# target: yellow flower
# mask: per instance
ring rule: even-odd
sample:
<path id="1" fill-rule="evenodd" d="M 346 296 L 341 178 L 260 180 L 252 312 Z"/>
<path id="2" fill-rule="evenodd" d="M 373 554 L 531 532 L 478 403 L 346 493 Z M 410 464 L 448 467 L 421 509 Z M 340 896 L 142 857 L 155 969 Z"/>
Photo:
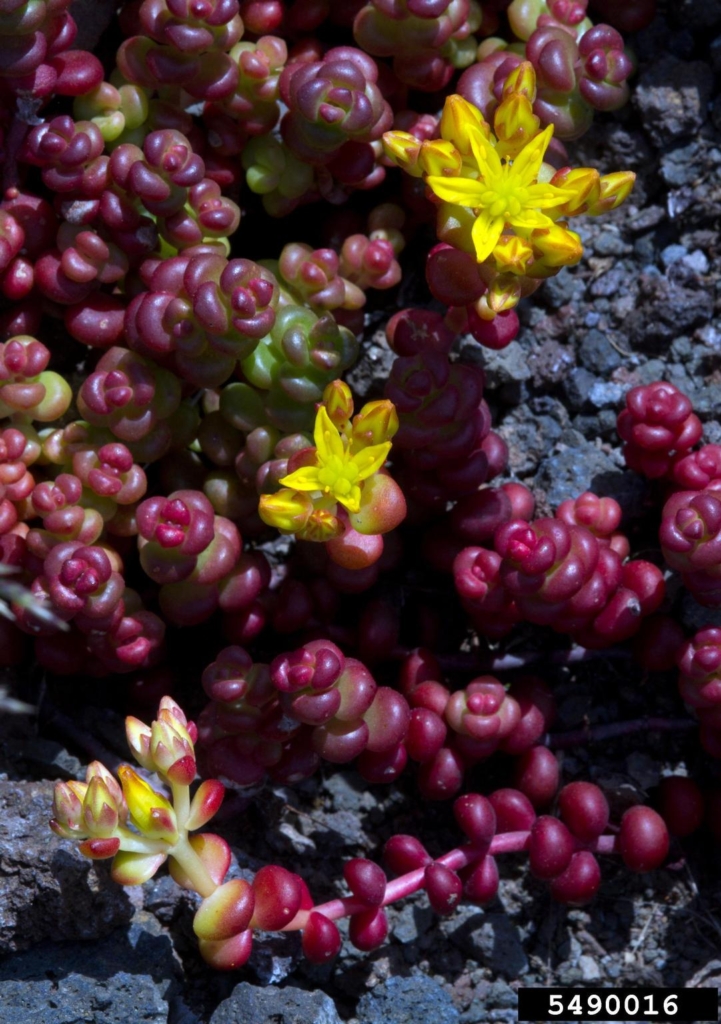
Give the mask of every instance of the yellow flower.
<path id="1" fill-rule="evenodd" d="M 428 185 L 441 200 L 473 209 L 476 215 L 471 234 L 477 259 L 481 263 L 491 255 L 507 225 L 522 233 L 553 225 L 553 219 L 541 211 L 561 206 L 571 196 L 565 190 L 549 183 L 543 184 L 537 181 L 545 153 L 553 133 L 553 126 L 549 125 L 546 129 L 528 142 L 513 160 L 502 160 L 492 143 L 475 130 L 469 133 L 473 157 L 479 173 L 479 178 L 429 176 L 426 180 Z"/>
<path id="2" fill-rule="evenodd" d="M 302 492 L 317 492 L 343 505 L 351 512 L 358 512 L 360 508 L 361 494 L 360 484 L 374 474 L 383 466 L 391 447 L 390 441 L 368 446 L 352 455 L 349 442 L 341 436 L 340 432 L 330 418 L 324 406 L 320 406 L 316 417 L 314 436 L 316 451 L 316 465 L 303 467 L 286 476 L 279 481 L 281 485 Z"/>

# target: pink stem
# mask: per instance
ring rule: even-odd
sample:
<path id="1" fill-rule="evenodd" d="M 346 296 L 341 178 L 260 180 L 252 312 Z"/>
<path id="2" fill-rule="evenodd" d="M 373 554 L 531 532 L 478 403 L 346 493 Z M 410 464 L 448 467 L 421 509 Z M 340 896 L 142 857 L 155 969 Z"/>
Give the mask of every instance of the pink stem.
<path id="1" fill-rule="evenodd" d="M 523 851 L 527 846 L 530 834 L 527 830 L 498 834 L 493 839 L 490 846 L 469 844 L 452 850 L 437 859 L 437 862 L 452 870 L 457 871 L 480 860 L 485 856 Z M 418 868 L 389 882 L 381 905 L 385 906 L 411 895 L 424 887 L 425 877 L 425 868 Z M 368 905 L 354 897 L 342 897 L 312 908 L 332 921 L 371 909 Z M 600 853 L 612 853 L 616 852 L 617 838 L 612 835 L 603 835 L 591 844 L 576 842 L 577 849 L 589 850 Z"/>

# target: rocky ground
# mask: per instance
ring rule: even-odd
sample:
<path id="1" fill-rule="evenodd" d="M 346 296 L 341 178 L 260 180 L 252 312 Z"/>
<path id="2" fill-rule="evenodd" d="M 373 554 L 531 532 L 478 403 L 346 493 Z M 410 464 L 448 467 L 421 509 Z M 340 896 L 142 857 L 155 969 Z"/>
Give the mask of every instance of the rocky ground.
<path id="1" fill-rule="evenodd" d="M 522 857 L 503 857 L 500 897 L 487 911 L 466 907 L 440 921 L 421 897 L 392 909 L 389 943 L 369 956 L 347 945 L 334 965 L 315 969 L 300 959 L 297 935 L 259 941 L 245 971 L 226 976 L 212 973 L 198 958 L 191 930 L 193 899 L 162 875 L 136 890 L 120 890 L 109 881 L 106 864 L 92 864 L 47 830 L 53 781 L 81 774 L 77 735 L 91 736 L 118 758 L 125 756 L 120 714 L 87 712 L 70 726 L 58 711 L 38 723 L 32 715 L 3 714 L 0 733 L 0 1024 L 135 1024 L 398 1024 L 423 1019 L 433 1024 L 468 1024 L 516 1020 L 517 987 L 534 985 L 675 986 L 721 984 L 721 886 L 716 853 L 704 838 L 675 849 L 671 866 L 650 876 L 633 876 L 607 860 L 601 893 L 591 908 L 571 911 L 550 902 L 546 887 L 529 878 Z M 721 250 L 718 232 L 721 213 L 721 3 L 717 0 L 678 0 L 633 42 L 640 63 L 631 104 L 617 115 L 597 118 L 593 128 L 574 148 L 573 163 L 635 170 L 639 177 L 631 202 L 611 216 L 580 224 L 587 255 L 580 266 L 553 279 L 523 308 L 521 336 L 501 353 L 486 353 L 470 339 L 459 342 L 460 359 L 484 363 L 495 424 L 509 444 L 513 477 L 534 486 L 542 511 L 589 488 L 618 498 L 637 538 L 653 543 L 654 495 L 640 478 L 624 470 L 613 426 L 627 388 L 664 377 L 688 393 L 705 424 L 705 441 L 721 443 Z M 344 858 L 377 855 L 385 839 L 396 831 L 417 833 L 436 854 L 457 843 L 448 807 L 419 804 L 411 778 L 391 790 L 367 786 L 355 773 L 326 771 L 295 790 L 276 789 L 228 806 L 217 828 L 231 842 L 241 875 L 275 859 L 304 875 L 317 900 L 334 895 Z M 563 779 L 589 778 L 601 784 L 618 810 L 651 792 L 664 771 L 684 769 L 717 782 L 720 768 L 701 756 L 694 727 L 665 735 L 642 732 L 610 742 L 562 750 Z M 645 679 L 629 659 L 607 655 L 581 665 L 551 668 L 547 674 L 559 698 L 558 731 L 656 714 L 683 717 L 672 677 Z M 371 331 L 352 383 L 370 392 L 388 370 L 389 352 Z M 720 618 L 678 593 L 673 607 L 689 629 Z M 514 649 L 548 651 L 549 639 L 531 629 L 513 639 Z M 16 694 L 42 699 L 43 680 L 7 679 Z M 480 775 L 478 784 L 489 789 L 502 765 Z"/>

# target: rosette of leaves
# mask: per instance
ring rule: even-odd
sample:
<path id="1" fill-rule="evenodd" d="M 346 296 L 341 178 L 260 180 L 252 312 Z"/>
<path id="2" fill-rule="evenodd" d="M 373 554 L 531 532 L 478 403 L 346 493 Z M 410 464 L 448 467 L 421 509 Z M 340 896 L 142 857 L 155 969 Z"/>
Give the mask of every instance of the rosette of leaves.
<path id="1" fill-rule="evenodd" d="M 285 41 L 275 36 L 263 36 L 255 42 L 240 42 L 233 47 L 229 54 L 238 66 L 238 81 L 233 94 L 220 101 L 206 104 L 204 118 L 209 130 L 209 143 L 216 152 L 231 156 L 241 153 L 247 140 L 258 135 L 265 135 L 273 129 L 280 116 L 279 91 L 279 77 L 287 61 L 288 53 Z"/>
<path id="2" fill-rule="evenodd" d="M 0 75 L 12 93 L 44 98 L 55 92 L 61 95 L 76 95 L 85 80 L 102 69 L 99 61 L 90 54 L 79 51 L 69 51 L 78 29 L 68 10 L 70 0 L 0 0 Z"/>
<path id="3" fill-rule="evenodd" d="M 169 420 L 178 412 L 181 401 L 181 383 L 175 375 L 134 352 L 116 345 L 103 354 L 95 369 L 83 382 L 77 396 L 78 411 L 90 425 L 108 430 L 108 437 L 97 438 L 101 444 L 108 443 L 115 438 L 132 446 L 135 454 L 141 444 L 145 461 L 157 459 L 171 447 L 173 434 Z M 79 446 L 83 448 L 93 447 L 82 429 L 80 438 L 72 424 L 63 431 L 64 437 L 54 446 Z M 52 460 L 58 462 L 66 461 L 66 456 L 60 452 Z"/>
<path id="4" fill-rule="evenodd" d="M 358 342 L 350 330 L 337 324 L 329 313 L 319 316 L 303 306 L 290 305 L 279 308 L 273 327 L 249 355 L 241 361 L 242 370 L 248 382 L 261 392 L 262 417 L 253 427 L 269 424 L 285 433 L 312 432 L 314 417 L 314 403 L 321 401 L 325 387 L 353 364 L 358 352 Z M 232 384 L 226 389 L 227 397 L 221 400 L 221 411 L 231 416 L 234 391 L 239 386 Z"/>
<path id="5" fill-rule="evenodd" d="M 160 85 L 179 86 L 197 99 L 216 100 L 232 95 L 238 80 L 238 65 L 228 53 L 242 37 L 243 25 L 237 0 L 144 0 L 140 7 L 130 11 L 126 18 L 131 31 L 138 33 L 124 40 L 117 54 L 118 67 L 128 81 L 153 89 Z"/>
<path id="6" fill-rule="evenodd" d="M 298 157 L 314 166 L 326 164 L 337 157 L 343 145 L 350 142 L 366 144 L 378 139 L 392 124 L 392 112 L 378 85 L 378 67 L 369 55 L 352 47 L 331 48 L 320 61 L 295 61 L 285 66 L 280 78 L 280 95 L 288 110 L 281 123 L 282 138 Z"/>
<path id="7" fill-rule="evenodd" d="M 86 198 L 98 197 L 107 185 L 108 158 L 103 154 L 105 142 L 99 128 L 90 121 L 75 121 L 68 115 L 60 115 L 33 128 L 29 134 L 23 150 L 23 160 L 41 168 L 44 185 L 56 192 L 79 192 Z"/>
<path id="8" fill-rule="evenodd" d="M 142 148 L 131 143 L 123 143 L 113 151 L 109 167 L 111 184 L 130 198 L 139 201 L 152 216 L 167 217 L 178 212 L 186 202 L 188 188 L 199 183 L 204 178 L 205 168 L 202 158 L 194 152 L 191 143 L 181 132 L 172 128 L 150 133 L 145 139 Z"/>
<path id="9" fill-rule="evenodd" d="M 67 410 L 72 399 L 72 392 L 66 380 L 56 372 L 47 369 L 50 353 L 46 346 L 31 336 L 23 335 L 11 338 L 0 346 L 0 417 L 9 417 L 17 424 L 35 421 L 48 422 L 60 418 Z"/>
<path id="10" fill-rule="evenodd" d="M 242 165 L 245 170 L 247 184 L 251 191 L 262 196 L 263 207 L 270 216 L 281 217 L 293 211 L 299 204 L 316 196 L 315 183 L 315 169 L 301 159 L 281 140 L 272 135 L 263 135 L 250 139 L 242 153 Z"/>
<path id="11" fill-rule="evenodd" d="M 103 81 L 93 89 L 76 98 L 73 105 L 73 113 L 78 120 L 92 121 L 99 129 L 107 146 L 118 141 L 127 142 L 132 140 L 126 137 L 129 133 L 134 132 L 147 122 L 149 111 L 148 92 L 140 86 L 124 80 L 116 71 L 112 76 L 113 81 Z"/>
<path id="12" fill-rule="evenodd" d="M 305 243 L 288 243 L 282 250 L 278 261 L 264 261 L 263 265 L 268 266 L 281 281 L 287 300 L 308 305 L 317 313 L 339 309 L 354 311 L 362 308 L 366 300 L 363 290 L 340 274 L 340 258 L 332 248 L 313 249 Z"/>
<path id="13" fill-rule="evenodd" d="M 221 599 L 223 585 L 229 586 L 242 552 L 242 541 L 236 526 L 224 517 L 216 516 L 210 502 L 201 491 L 179 490 L 165 497 L 148 498 L 137 508 L 138 540 L 141 565 L 150 578 L 160 584 L 159 603 L 166 619 L 177 625 L 194 625 L 207 619 L 216 609 Z M 225 606 L 233 607 L 232 595 Z"/>
<path id="14" fill-rule="evenodd" d="M 447 85 L 455 69 L 467 67 L 475 58 L 477 41 L 472 34 L 480 27 L 482 19 L 481 6 L 474 0 L 371 0 L 358 11 L 353 24 L 354 39 L 361 48 L 374 56 L 393 58 L 393 70 L 401 82 L 415 89 L 434 92 Z"/>
<path id="15" fill-rule="evenodd" d="M 708 489 L 695 491 L 680 491 L 672 495 L 664 506 L 659 536 L 664 557 L 669 566 L 679 572 L 684 583 L 699 604 L 714 608 L 721 606 L 721 488 L 718 481 L 713 481 Z"/>
<path id="16" fill-rule="evenodd" d="M 270 272 L 252 261 L 242 258 L 230 260 L 211 252 L 192 256 L 179 256 L 160 261 L 152 267 L 147 279 L 148 290 L 136 296 L 129 306 L 126 317 L 126 332 L 130 348 L 148 358 L 170 363 L 182 378 L 197 387 L 217 387 L 231 376 L 238 360 L 246 358 L 274 325 L 279 292 L 277 281 Z"/>

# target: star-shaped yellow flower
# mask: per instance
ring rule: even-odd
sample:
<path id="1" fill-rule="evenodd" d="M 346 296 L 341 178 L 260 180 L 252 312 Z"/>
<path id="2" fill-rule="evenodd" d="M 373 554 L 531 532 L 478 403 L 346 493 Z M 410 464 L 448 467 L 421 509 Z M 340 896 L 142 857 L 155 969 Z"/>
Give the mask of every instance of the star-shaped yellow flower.
<path id="1" fill-rule="evenodd" d="M 469 136 L 473 158 L 478 168 L 479 178 L 429 176 L 425 179 L 428 185 L 440 200 L 472 209 L 477 217 L 471 231 L 478 262 L 483 262 L 491 255 L 507 225 L 522 234 L 537 228 L 550 227 L 555 221 L 542 211 L 562 206 L 573 195 L 566 190 L 548 183 L 538 183 L 538 177 L 546 150 L 553 134 L 553 126 L 549 125 L 545 130 L 530 140 L 512 160 L 502 160 L 493 144 L 477 130 L 470 131 Z"/>
<path id="2" fill-rule="evenodd" d="M 317 492 L 342 505 L 352 513 L 359 512 L 361 499 L 360 483 L 375 474 L 383 465 L 391 448 L 390 441 L 364 447 L 352 455 L 349 442 L 344 439 L 330 418 L 324 406 L 320 406 L 316 418 L 314 430 L 314 440 L 316 451 L 316 465 L 299 468 L 279 481 L 281 485 L 302 492 Z"/>

